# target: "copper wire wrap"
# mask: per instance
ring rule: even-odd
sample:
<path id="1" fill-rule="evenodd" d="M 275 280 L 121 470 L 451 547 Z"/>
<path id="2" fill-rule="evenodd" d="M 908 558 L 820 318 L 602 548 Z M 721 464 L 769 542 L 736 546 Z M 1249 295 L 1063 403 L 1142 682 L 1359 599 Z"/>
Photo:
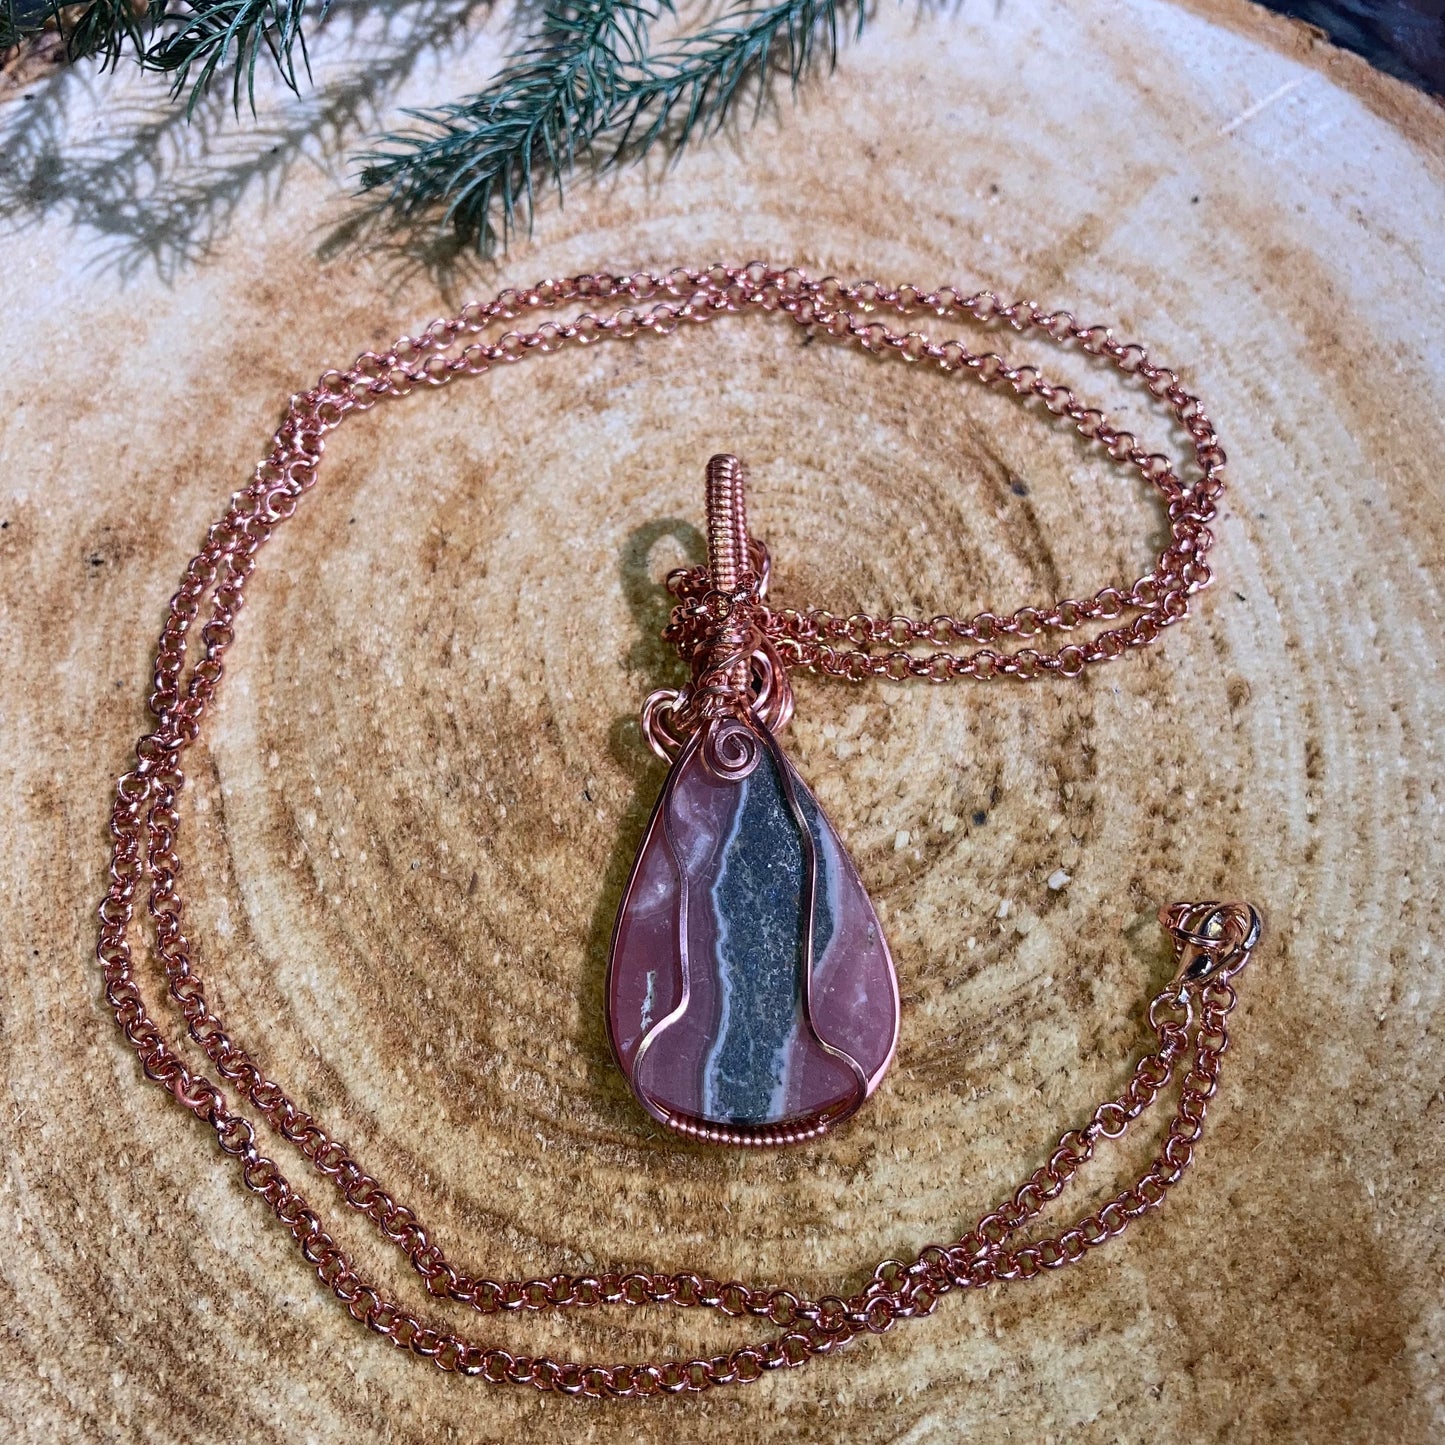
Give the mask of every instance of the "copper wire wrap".
<path id="1" fill-rule="evenodd" d="M 719 453 L 708 461 L 705 480 L 708 559 L 705 567 L 677 570 L 668 577 L 668 588 L 678 600 L 664 635 L 693 670 L 689 684 L 680 690 L 660 690 L 647 697 L 640 712 L 643 735 L 660 758 L 671 759 L 684 737 L 701 726 L 733 720 L 748 724 L 760 720 L 773 731 L 785 727 L 793 711 L 793 696 L 776 616 L 763 603 L 770 569 L 766 546 L 750 537 L 746 511 L 746 468 L 737 456 Z"/>
<path id="2" fill-rule="evenodd" d="M 96 945 L 107 1004 L 143 1075 L 198 1121 L 290 1238 L 324 1289 L 360 1324 L 445 1372 L 592 1399 L 695 1393 L 797 1367 L 932 1311 L 949 1292 L 989 1290 L 1076 1263 L 1161 1206 L 1189 1168 L 1217 1094 L 1239 975 L 1259 938 L 1259 915 L 1240 903 L 1177 904 L 1163 915 L 1180 957 L 1180 973 L 1148 1006 L 1146 1043 L 1118 1091 L 1040 1152 L 1043 1162 L 950 1239 L 846 1273 L 833 1294 L 721 1279 L 702 1269 L 669 1273 L 623 1268 L 498 1281 L 453 1260 L 414 1212 L 365 1169 L 346 1143 L 296 1103 L 214 1011 L 185 914 L 180 844 L 186 752 L 202 735 L 261 549 L 317 482 L 329 432 L 382 403 L 557 351 L 749 313 L 772 313 L 820 338 L 955 374 L 965 383 L 1011 389 L 1156 489 L 1168 513 L 1167 538 L 1153 567 L 1135 582 L 1010 613 L 907 618 L 766 607 L 767 559 L 747 537 L 740 464 L 723 458 L 710 471 L 709 567 L 673 576 L 675 638 L 707 674 L 738 661 L 721 652 L 718 628 L 752 629 L 789 665 L 840 678 L 1014 679 L 1069 677 L 1148 645 L 1188 613 L 1191 596 L 1209 582 L 1210 523 L 1224 486 L 1225 454 L 1198 398 L 1140 346 L 1029 301 L 1004 302 L 991 293 L 852 282 L 756 263 L 620 275 L 587 274 L 505 292 L 358 359 L 293 396 L 265 457 L 209 530 L 171 599 L 155 653 L 150 726 L 115 789 L 110 817 L 111 851 Z M 767 1327 L 767 1335 L 699 1359 L 681 1355 L 621 1364 L 530 1356 L 455 1331 L 452 1321 L 382 1291 L 266 1150 L 294 1149 L 320 1195 L 369 1220 L 432 1294 L 484 1316 L 612 1305 L 705 1308 Z M 986 348 L 1005 325 L 1078 350 L 1134 380 L 1188 436 L 1189 476 L 1063 386 Z M 1150 1163 L 1130 1166 L 1122 1188 L 1058 1226 L 1038 1220 L 1080 1172 L 1171 1088 L 1174 1102 Z M 732 672 L 707 697 L 757 708 L 768 687 L 784 687 L 750 649 L 742 657 L 753 674 L 740 692 Z M 151 963 L 163 971 L 182 1037 L 150 1012 Z M 935 322 L 985 327 L 984 350 L 934 328 Z M 517 321 L 576 303 L 582 310 L 537 323 Z M 1057 648 L 1045 639 L 1096 624 Z"/>
<path id="3" fill-rule="evenodd" d="M 745 495 L 746 473 L 740 459 L 730 454 L 717 454 L 708 461 L 706 475 L 706 499 L 708 538 L 708 567 L 713 588 L 722 593 L 733 593 L 751 572 Z"/>
<path id="4" fill-rule="evenodd" d="M 726 597 L 738 591 L 746 581 L 752 581 L 745 497 L 746 473 L 739 457 L 720 453 L 709 460 L 706 472 L 706 500 L 708 543 L 708 569 L 712 591 Z M 711 645 L 728 694 L 720 698 L 720 706 L 734 713 L 750 709 L 750 617 L 744 613 L 745 603 L 735 603 Z"/>

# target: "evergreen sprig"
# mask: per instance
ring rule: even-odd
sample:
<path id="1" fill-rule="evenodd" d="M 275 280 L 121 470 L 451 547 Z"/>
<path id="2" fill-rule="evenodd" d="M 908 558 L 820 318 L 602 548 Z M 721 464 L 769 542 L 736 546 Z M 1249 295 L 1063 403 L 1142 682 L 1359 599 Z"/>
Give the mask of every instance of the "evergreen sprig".
<path id="1" fill-rule="evenodd" d="M 754 120 L 768 97 L 767 81 L 775 71 L 789 75 L 793 91 L 824 57 L 830 71 L 837 62 L 841 26 L 848 9 L 852 10 L 851 30 L 856 40 L 867 21 L 867 5 L 849 0 L 782 0 L 775 5 L 741 10 L 695 34 L 684 37 L 648 61 L 641 74 L 632 78 L 624 89 L 614 121 L 619 133 L 610 160 L 645 151 L 664 139 L 675 155 L 691 140 L 715 132 L 730 117 L 740 93 L 750 84 L 755 86 Z"/>
<path id="2" fill-rule="evenodd" d="M 652 51 L 649 30 L 663 12 L 674 13 L 675 0 L 544 0 L 537 35 L 507 59 L 497 78 L 478 94 L 429 109 L 407 112 L 416 128 L 386 137 L 363 159 L 360 187 L 379 196 L 380 208 L 406 219 L 437 218 L 459 241 L 491 254 L 532 221 L 539 185 L 563 187 L 570 172 L 584 155 L 603 170 L 661 147 L 673 154 L 724 125 L 750 95 L 755 119 L 772 93 L 772 81 L 786 74 L 794 88 L 819 65 L 833 66 L 845 26 L 857 37 L 867 20 L 867 0 L 737 0 L 739 8 Z M 188 91 L 187 112 L 228 72 L 234 108 L 245 98 L 254 110 L 257 70 L 265 61 L 294 92 L 309 78 L 306 31 L 325 20 L 333 0 L 90 0 L 0 0 L 0 48 L 57 27 L 71 56 L 94 55 L 111 65 L 129 48 L 147 68 L 171 73 L 176 96 Z"/>
<path id="3" fill-rule="evenodd" d="M 309 0 L 193 0 L 157 42 L 145 49 L 144 63 L 148 68 L 173 73 L 175 94 L 189 89 L 187 107 L 190 112 L 220 73 L 229 66 L 233 106 L 239 111 L 243 93 L 254 112 L 256 67 L 264 52 L 290 90 L 298 92 L 297 55 L 308 78 L 310 73 L 303 24 Z M 317 11 L 318 22 L 325 19 L 331 0 L 323 0 Z"/>
<path id="4" fill-rule="evenodd" d="M 595 153 L 602 170 L 665 142 L 674 153 L 724 124 L 741 92 L 755 85 L 755 116 L 768 95 L 767 81 L 775 71 L 788 73 L 794 88 L 824 55 L 830 68 L 836 59 L 842 17 L 851 9 L 853 33 L 861 33 L 867 14 L 863 0 L 782 0 L 770 6 L 744 8 L 652 55 L 647 48 L 647 24 L 655 16 L 635 0 L 587 0 L 548 13 L 545 45 L 514 57 L 491 87 L 474 97 L 428 112 L 410 112 L 426 129 L 392 138 L 388 149 L 371 155 L 360 177 L 363 190 L 385 189 L 390 201 L 408 216 L 436 212 L 461 240 L 489 253 L 506 243 L 521 222 L 530 225 L 535 202 L 534 173 L 539 167 L 560 192 L 580 152 Z"/>
<path id="5" fill-rule="evenodd" d="M 538 175 L 560 188 L 578 156 L 613 119 L 625 78 L 645 62 L 649 27 L 657 13 L 643 0 L 553 0 L 545 10 L 540 41 L 509 58 L 496 80 L 479 94 L 427 111 L 406 112 L 425 129 L 388 138 L 384 148 L 363 157 L 362 189 L 385 190 L 390 203 L 407 216 L 445 206 L 443 222 L 487 249 L 506 243 L 521 219 L 531 225 Z"/>
<path id="6" fill-rule="evenodd" d="M 147 41 L 164 7 L 164 0 L 93 0 L 89 5 L 79 6 L 71 0 L 4 0 L 0 5 L 0 52 L 34 38 L 53 28 L 63 40 L 68 58 L 97 57 L 104 68 L 115 65 L 129 49 L 138 59 L 144 55 Z"/>
<path id="7" fill-rule="evenodd" d="M 238 111 L 243 93 L 254 111 L 256 69 L 264 53 L 290 89 L 298 91 L 297 55 L 308 75 L 303 24 L 309 0 L 189 0 L 181 7 L 161 0 L 0 0 L 0 51 L 52 29 L 58 31 L 70 59 L 98 56 L 103 67 L 115 65 L 129 50 L 144 67 L 175 74 L 174 93 L 189 90 L 187 109 L 189 113 L 223 70 L 230 69 L 233 103 Z M 318 23 L 325 18 L 332 0 L 313 5 Z"/>

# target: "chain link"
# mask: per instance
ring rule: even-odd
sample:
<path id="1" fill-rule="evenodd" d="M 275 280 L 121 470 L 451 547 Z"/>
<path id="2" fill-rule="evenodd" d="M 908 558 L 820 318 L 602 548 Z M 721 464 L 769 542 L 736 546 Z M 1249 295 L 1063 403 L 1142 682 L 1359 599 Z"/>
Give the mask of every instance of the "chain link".
<path id="1" fill-rule="evenodd" d="M 113 847 L 97 945 L 107 1000 L 147 1076 L 213 1129 L 220 1150 L 235 1160 L 245 1186 L 265 1200 L 322 1282 L 358 1322 L 446 1371 L 585 1397 L 654 1396 L 754 1381 L 930 1313 L 944 1294 L 1024 1278 L 1074 1262 L 1159 1205 L 1188 1168 L 1218 1076 L 1235 996 L 1229 981 L 1252 947 L 1224 905 L 1190 905 L 1192 958 L 1229 955 L 1231 966 L 1178 981 L 1155 998 L 1148 1015 L 1157 1046 L 1139 1061 L 1125 1090 L 1061 1137 L 1047 1160 L 957 1241 L 879 1264 L 862 1291 L 824 1296 L 693 1273 L 612 1272 L 505 1281 L 475 1276 L 452 1263 L 421 1222 L 273 1080 L 212 1011 L 183 922 L 178 853 L 183 758 L 216 691 L 259 550 L 315 483 L 327 432 L 376 403 L 571 345 L 655 333 L 745 310 L 780 311 L 801 326 L 912 362 L 926 361 L 1036 400 L 1159 490 L 1168 505 L 1171 535 L 1154 568 L 1131 586 L 1001 616 L 909 618 L 787 609 L 770 614 L 772 634 L 788 663 L 837 677 L 1027 678 L 1055 670 L 1068 676 L 1148 642 L 1188 612 L 1188 596 L 1208 582 L 1209 525 L 1223 484 L 1224 453 L 1197 400 L 1137 345 L 1117 343 L 1106 327 L 1078 325 L 1070 315 L 978 294 L 838 282 L 754 265 L 565 279 L 502 294 L 322 378 L 292 400 L 268 453 L 187 566 L 159 636 L 149 705 L 157 723 L 136 745 L 135 765 L 118 780 L 110 825 Z M 155 948 L 187 1033 L 241 1100 L 406 1257 L 432 1296 L 458 1301 L 483 1315 L 601 1306 L 670 1304 L 767 1322 L 773 1335 L 711 1357 L 607 1366 L 517 1355 L 429 1325 L 362 1276 L 299 1191 L 257 1144 L 253 1122 L 230 1106 L 220 1084 L 185 1064 L 149 1014 L 134 971 L 131 925 L 141 895 L 154 932 Z M 1034 331 L 1102 358 L 1142 381 L 1191 435 L 1199 477 L 1185 486 L 1168 462 L 1033 368 L 885 324 L 878 316 L 927 314 Z M 1018 1233 L 1069 1185 L 1103 1140 L 1119 1138 L 1173 1080 L 1193 1050 L 1161 1152 L 1133 1184 L 1059 1234 L 1019 1242 Z M 1134 613 L 1130 621 L 1054 651 L 998 652 L 986 645 L 1002 637 L 1028 639 Z M 518 317 L 580 301 L 623 300 L 622 307 L 481 338 Z M 1224 910 L 1208 918 L 1224 943 L 1199 931 L 1200 908 Z M 984 644 L 965 655 L 944 650 L 959 639 Z"/>

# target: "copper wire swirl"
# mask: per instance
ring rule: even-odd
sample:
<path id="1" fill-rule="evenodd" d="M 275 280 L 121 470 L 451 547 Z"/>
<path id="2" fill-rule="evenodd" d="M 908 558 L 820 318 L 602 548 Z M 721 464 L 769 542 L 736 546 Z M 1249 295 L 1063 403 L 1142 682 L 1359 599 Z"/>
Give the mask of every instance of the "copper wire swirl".
<path id="1" fill-rule="evenodd" d="M 735 717 L 710 718 L 704 725 L 701 746 L 702 759 L 709 771 L 720 781 L 737 782 L 749 776 L 757 768 L 763 745 L 751 726 Z"/>

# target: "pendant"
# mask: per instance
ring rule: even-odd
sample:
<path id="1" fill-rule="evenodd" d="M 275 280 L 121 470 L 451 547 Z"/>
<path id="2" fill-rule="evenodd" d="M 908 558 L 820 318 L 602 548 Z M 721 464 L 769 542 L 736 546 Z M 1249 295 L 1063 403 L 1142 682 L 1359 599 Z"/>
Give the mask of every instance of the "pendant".
<path id="1" fill-rule="evenodd" d="M 693 683 L 678 693 L 654 693 L 643 708 L 644 733 L 672 764 L 641 844 L 618 914 L 607 968 L 608 1030 L 615 1056 L 639 1101 L 659 1122 L 697 1139 L 732 1144 L 781 1144 L 814 1138 L 855 1111 L 876 1088 L 892 1059 L 898 1034 L 898 994 L 893 964 L 876 912 L 839 836 L 773 735 L 793 711 L 785 667 L 765 626 L 766 552 L 748 538 L 742 512 L 741 467 L 730 457 L 709 464 L 709 566 L 668 579 L 681 600 L 667 632 L 694 665 Z"/>

